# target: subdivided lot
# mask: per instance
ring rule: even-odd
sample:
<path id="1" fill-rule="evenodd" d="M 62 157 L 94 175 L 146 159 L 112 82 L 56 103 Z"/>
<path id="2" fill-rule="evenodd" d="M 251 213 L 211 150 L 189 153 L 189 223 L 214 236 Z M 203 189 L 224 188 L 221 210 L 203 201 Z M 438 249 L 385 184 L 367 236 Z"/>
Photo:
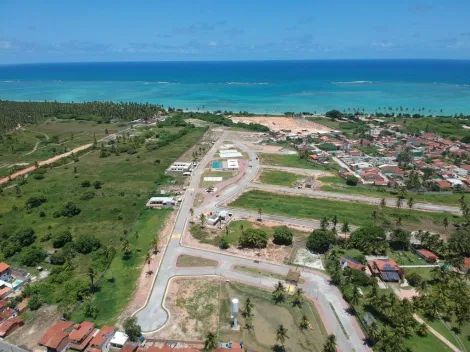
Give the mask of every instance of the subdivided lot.
<path id="1" fill-rule="evenodd" d="M 470 331 L 470 327 L 467 325 L 462 327 L 460 332 L 456 332 L 452 328 L 458 325 L 454 322 L 446 322 L 441 319 L 429 320 L 431 319 L 424 319 L 426 323 L 442 335 L 463 352 L 470 351 L 470 342 L 468 338 Z M 423 315 L 420 316 L 423 318 Z"/>
<path id="2" fill-rule="evenodd" d="M 261 173 L 259 177 L 260 182 L 265 184 L 269 184 L 283 186 L 291 186 L 297 182 L 298 182 L 306 177 L 301 175 L 289 172 L 275 170 L 265 169 L 261 169 Z"/>
<path id="3" fill-rule="evenodd" d="M 222 182 L 231 178 L 235 176 L 237 172 L 229 171 L 205 171 L 201 177 L 200 187 L 203 188 L 207 188 L 207 187 L 216 185 L 218 183 Z M 203 179 L 207 177 L 216 177 L 221 178 L 221 180 L 215 181 L 206 181 Z"/>
<path id="4" fill-rule="evenodd" d="M 208 332 L 216 332 L 218 327 L 218 321 L 220 302 L 221 282 L 221 278 L 176 278 L 171 280 L 168 289 L 165 302 L 165 306 L 170 312 L 170 319 L 167 323 L 164 329 L 158 332 L 157 337 L 167 339 L 176 339 L 190 341 L 203 340 Z"/>
<path id="5" fill-rule="evenodd" d="M 427 229 L 426 223 L 437 221 L 442 221 L 444 217 L 452 218 L 452 214 L 415 211 L 401 210 L 393 208 L 385 208 L 383 211 L 376 206 L 365 204 L 361 204 L 350 202 L 344 202 L 313 198 L 280 194 L 263 191 L 253 190 L 244 193 L 237 199 L 228 206 L 257 211 L 261 208 L 263 213 L 272 214 L 296 218 L 317 219 L 321 219 L 325 217 L 329 219 L 336 215 L 340 222 L 348 221 L 351 225 L 362 226 L 371 225 L 373 222 L 371 215 L 373 211 L 377 211 L 382 218 L 387 221 L 394 222 L 400 215 L 404 227 L 420 229 Z"/>
<path id="6" fill-rule="evenodd" d="M 321 351 L 326 337 L 326 332 L 318 312 L 312 302 L 306 300 L 301 308 L 294 307 L 288 298 L 285 303 L 275 305 L 272 300 L 271 292 L 256 287 L 235 283 L 223 283 L 221 297 L 219 336 L 221 341 L 227 342 L 231 340 L 236 343 L 243 341 L 248 349 L 263 352 L 272 351 L 276 342 L 275 338 L 277 328 L 282 324 L 288 331 L 288 338 L 285 343 L 286 351 L 304 352 L 309 351 Z M 240 331 L 230 330 L 231 323 L 230 302 L 232 298 L 238 298 L 240 305 L 239 319 L 241 327 Z M 252 321 L 253 329 L 246 329 L 246 320 L 242 315 L 247 297 L 254 304 Z M 310 323 L 310 327 L 304 330 L 300 329 L 300 323 L 304 313 Z"/>
<path id="7" fill-rule="evenodd" d="M 0 203 L 0 233 L 10 236 L 25 228 L 32 228 L 34 233 L 32 246 L 47 251 L 52 249 L 55 236 L 69 230 L 74 241 L 64 249 L 57 249 L 63 264 L 66 252 L 69 264 L 60 266 L 61 260 L 54 265 L 39 260 L 28 267 L 24 262 L 23 255 L 27 248 L 21 246 L 13 247 L 10 240 L 7 252 L 3 236 L 0 240 L 1 259 L 14 266 L 24 267 L 34 275 L 38 274 L 35 268 L 39 265 L 51 272 L 49 277 L 34 284 L 39 287 L 41 298 L 48 304 L 57 304 L 62 312 L 69 312 L 76 305 L 77 293 L 81 298 L 90 288 L 89 268 L 94 269 L 97 280 L 111 261 L 111 267 L 99 282 L 92 302 L 98 309 L 97 315 L 85 317 L 102 324 L 113 324 L 132 293 L 147 251 L 170 210 L 145 210 L 145 204 L 149 196 L 154 194 L 157 183 L 162 188 L 170 187 L 172 179 L 164 175 L 164 170 L 181 154 L 200 139 L 205 131 L 196 129 L 166 146 L 151 152 L 141 146 L 134 155 L 123 153 L 102 158 L 98 149 L 72 164 L 51 169 L 41 169 L 43 178 L 36 179 L 31 173 L 26 183 L 3 190 Z M 37 203 L 29 209 L 26 205 L 27 201 L 36 196 L 44 196 L 43 203 Z M 126 237 L 130 244 L 131 256 L 123 260 L 123 247 L 126 243 Z M 72 202 L 74 211 L 63 217 L 62 212 L 68 202 Z M 94 236 L 101 243 L 100 248 L 86 246 Z M 82 320 L 85 316 L 80 309 L 72 317 L 78 321 Z M 75 251 L 78 241 L 80 245 L 80 251 Z"/>
<path id="8" fill-rule="evenodd" d="M 330 192 L 354 194 L 372 196 L 379 198 L 393 198 L 398 196 L 397 192 L 388 188 L 383 188 L 356 186 L 348 186 L 340 176 L 324 176 L 317 179 L 323 183 L 321 190 Z M 429 194 L 419 194 L 410 192 L 404 196 L 408 199 L 412 197 L 415 202 L 438 204 L 454 206 L 459 208 L 459 200 L 462 195 L 457 193 L 451 194 L 441 194 L 437 193 Z"/>
<path id="9" fill-rule="evenodd" d="M 177 267 L 216 267 L 218 264 L 218 262 L 214 260 L 188 255 L 184 255 L 184 254 L 178 256 L 176 264 Z"/>
<path id="10" fill-rule="evenodd" d="M 258 154 L 260 161 L 261 165 L 270 165 L 275 166 L 288 167 L 308 169 L 322 170 L 329 171 L 337 169 L 337 165 L 333 162 L 327 166 L 323 166 L 309 161 L 304 159 L 300 159 L 298 155 L 285 155 L 262 153 Z"/>

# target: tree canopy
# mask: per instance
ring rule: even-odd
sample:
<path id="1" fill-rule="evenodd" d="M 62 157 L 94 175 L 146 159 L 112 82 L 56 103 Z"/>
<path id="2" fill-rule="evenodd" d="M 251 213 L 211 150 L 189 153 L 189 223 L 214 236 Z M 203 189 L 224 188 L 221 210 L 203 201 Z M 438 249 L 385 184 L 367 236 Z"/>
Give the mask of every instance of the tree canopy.
<path id="1" fill-rule="evenodd" d="M 262 230 L 258 229 L 249 229 L 244 231 L 239 238 L 239 246 L 246 248 L 263 248 L 267 246 L 268 236 L 266 232 Z"/>
<path id="2" fill-rule="evenodd" d="M 350 246 L 360 250 L 367 254 L 372 253 L 379 254 L 377 253 L 382 253 L 387 249 L 386 235 L 383 229 L 379 227 L 375 226 L 370 226 L 368 227 L 360 228 L 352 232 L 350 237 L 348 241 Z"/>
<path id="3" fill-rule="evenodd" d="M 332 231 L 328 230 L 320 229 L 315 229 L 310 235 L 307 240 L 306 247 L 311 251 L 319 253 L 324 253 L 328 250 L 331 245 L 335 243 L 335 235 Z"/>
<path id="4" fill-rule="evenodd" d="M 293 240 L 293 234 L 291 230 L 286 226 L 279 226 L 274 229 L 273 242 L 279 245 L 291 245 Z"/>

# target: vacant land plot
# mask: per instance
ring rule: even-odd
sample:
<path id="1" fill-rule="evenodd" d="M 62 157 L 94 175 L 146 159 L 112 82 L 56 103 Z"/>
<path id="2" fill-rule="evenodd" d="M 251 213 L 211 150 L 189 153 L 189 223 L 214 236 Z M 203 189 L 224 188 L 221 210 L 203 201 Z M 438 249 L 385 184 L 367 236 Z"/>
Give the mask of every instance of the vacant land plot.
<path id="1" fill-rule="evenodd" d="M 216 184 L 229 179 L 235 176 L 237 172 L 227 171 L 207 171 L 205 172 L 204 172 L 201 178 L 200 187 L 203 188 L 207 188 L 207 187 L 216 185 Z M 204 178 L 206 177 L 217 177 L 222 178 L 221 181 L 205 181 Z"/>
<path id="2" fill-rule="evenodd" d="M 253 116 L 248 117 L 232 117 L 233 122 L 254 123 L 258 123 L 267 127 L 272 131 L 289 130 L 295 133 L 298 132 L 306 132 L 310 133 L 323 132 L 327 132 L 331 130 L 328 127 L 318 124 L 315 122 L 301 118 L 294 118 L 279 116 Z"/>
<path id="3" fill-rule="evenodd" d="M 235 265 L 234 270 L 246 273 L 257 276 L 264 276 L 269 277 L 283 281 L 285 281 L 287 277 L 284 275 L 260 269 L 255 268 L 253 267 L 249 267 L 241 265 Z"/>
<path id="4" fill-rule="evenodd" d="M 221 300 L 219 336 L 222 341 L 232 340 L 237 343 L 243 340 L 247 348 L 262 352 L 272 351 L 276 342 L 275 337 L 277 329 L 281 323 L 288 331 L 288 338 L 285 343 L 286 351 L 304 352 L 309 351 L 321 351 L 326 337 L 326 333 L 320 317 L 315 307 L 311 302 L 306 300 L 301 308 L 295 307 L 288 300 L 284 303 L 276 305 L 272 302 L 271 292 L 251 286 L 235 283 L 224 283 L 221 292 Z M 241 327 L 240 331 L 234 331 L 230 329 L 231 324 L 230 311 L 230 300 L 235 297 L 240 301 L 240 310 L 239 319 Z M 246 329 L 246 320 L 242 315 L 247 297 L 254 304 L 252 324 L 254 329 Z M 303 313 L 307 316 L 311 326 L 304 330 L 300 328 L 300 323 Z"/>
<path id="5" fill-rule="evenodd" d="M 310 162 L 304 159 L 300 159 L 298 155 L 285 155 L 262 153 L 258 153 L 261 165 L 270 165 L 275 166 L 288 167 L 308 169 L 323 170 L 328 171 L 334 169 L 334 165 L 330 166 L 324 166 Z"/>
<path id="6" fill-rule="evenodd" d="M 218 262 L 214 260 L 199 257 L 187 255 L 180 255 L 177 259 L 176 266 L 179 267 L 216 267 L 218 264 Z"/>
<path id="7" fill-rule="evenodd" d="M 323 183 L 321 190 L 330 192 L 354 194 L 373 196 L 379 198 L 390 198 L 397 197 L 398 193 L 392 189 L 356 186 L 348 186 L 343 179 L 338 176 L 322 176 L 317 179 Z M 410 192 L 404 197 L 408 198 L 412 197 L 415 202 L 420 202 L 427 203 L 448 205 L 458 207 L 459 205 L 459 200 L 462 195 L 457 193 L 453 194 L 439 194 L 438 192 L 430 194 L 419 194 Z"/>
<path id="8" fill-rule="evenodd" d="M 264 169 L 261 172 L 259 179 L 261 183 L 276 185 L 283 186 L 291 186 L 306 177 L 301 175 L 293 173 L 275 170 Z"/>
<path id="9" fill-rule="evenodd" d="M 385 208 L 382 214 L 380 209 L 376 206 L 364 204 L 358 204 L 350 202 L 344 202 L 298 196 L 285 195 L 262 191 L 254 190 L 242 194 L 238 199 L 229 204 L 230 206 L 257 211 L 261 208 L 264 213 L 275 214 L 299 218 L 321 219 L 325 217 L 329 219 L 336 215 L 340 222 L 348 221 L 351 224 L 358 226 L 372 225 L 373 221 L 371 215 L 374 210 L 381 214 L 388 221 L 392 221 L 399 216 L 402 217 L 403 223 L 411 226 L 420 225 L 420 221 L 424 221 L 427 219 L 442 221 L 444 217 L 452 218 L 452 214 L 442 213 L 436 213 L 416 211 L 401 210 L 393 208 Z M 423 226 L 416 226 L 419 230 Z"/>
<path id="10" fill-rule="evenodd" d="M 220 298 L 221 279 L 215 278 L 177 278 L 170 281 L 166 297 L 165 306 L 170 312 L 170 319 L 164 329 L 158 333 L 158 338 L 189 340 L 204 340 L 205 336 L 208 332 L 217 332 Z"/>
<path id="11" fill-rule="evenodd" d="M 413 252 L 411 251 L 395 251 L 389 250 L 387 254 L 390 258 L 394 259 L 399 265 L 427 265 L 428 263 L 423 259 Z"/>

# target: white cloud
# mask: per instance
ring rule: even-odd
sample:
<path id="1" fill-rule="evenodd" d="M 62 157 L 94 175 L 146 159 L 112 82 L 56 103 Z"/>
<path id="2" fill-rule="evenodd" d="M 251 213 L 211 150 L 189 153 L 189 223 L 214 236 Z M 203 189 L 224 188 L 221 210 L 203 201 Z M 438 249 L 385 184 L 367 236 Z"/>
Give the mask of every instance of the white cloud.
<path id="1" fill-rule="evenodd" d="M 217 46 L 217 42 L 213 41 L 211 41 L 207 44 L 212 47 L 213 47 Z"/>
<path id="2" fill-rule="evenodd" d="M 12 48 L 12 43 L 10 41 L 4 40 L 0 40 L 0 50 L 7 50 Z"/>

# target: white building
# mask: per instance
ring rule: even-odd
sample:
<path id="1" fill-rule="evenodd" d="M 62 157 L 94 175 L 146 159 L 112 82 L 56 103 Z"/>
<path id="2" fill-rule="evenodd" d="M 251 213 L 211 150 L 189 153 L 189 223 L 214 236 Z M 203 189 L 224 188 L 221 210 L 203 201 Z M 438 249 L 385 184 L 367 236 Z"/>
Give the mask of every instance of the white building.
<path id="1" fill-rule="evenodd" d="M 238 150 L 234 149 L 229 149 L 225 150 L 219 150 L 220 157 L 224 159 L 229 158 L 243 157 L 242 156 L 242 155 Z"/>
<path id="2" fill-rule="evenodd" d="M 207 222 L 210 225 L 216 225 L 220 220 L 220 216 L 217 214 L 213 214 L 208 217 Z"/>
<path id="3" fill-rule="evenodd" d="M 237 159 L 228 159 L 227 162 L 227 169 L 230 170 L 238 170 L 239 168 L 239 164 Z"/>
<path id="4" fill-rule="evenodd" d="M 191 171 L 192 163 L 190 162 L 175 162 L 166 170 L 169 172 L 175 172 L 182 173 Z"/>
<path id="5" fill-rule="evenodd" d="M 175 199 L 172 197 L 151 197 L 147 203 L 146 206 L 151 208 L 155 208 L 170 207 L 175 205 Z"/>
<path id="6" fill-rule="evenodd" d="M 129 338 L 127 334 L 117 331 L 113 337 L 110 342 L 112 347 L 121 348 L 123 347 Z"/>

